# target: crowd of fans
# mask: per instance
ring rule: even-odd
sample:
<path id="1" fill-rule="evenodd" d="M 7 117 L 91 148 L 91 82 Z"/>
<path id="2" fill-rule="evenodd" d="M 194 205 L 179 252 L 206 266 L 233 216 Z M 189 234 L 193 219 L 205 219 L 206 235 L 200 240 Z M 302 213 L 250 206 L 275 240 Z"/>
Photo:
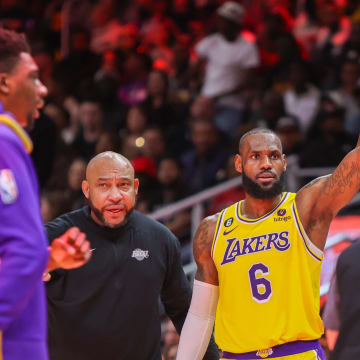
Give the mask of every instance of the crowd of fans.
<path id="1" fill-rule="evenodd" d="M 262 126 L 275 130 L 283 141 L 285 154 L 295 159 L 301 167 L 334 167 L 355 144 L 360 128 L 360 3 L 356 0 L 245 0 L 241 1 L 203 0 L 55 0 L 47 1 L 3 0 L 0 4 L 0 26 L 27 33 L 31 42 L 34 57 L 40 68 L 41 79 L 50 90 L 44 110 L 31 133 L 35 149 L 33 157 L 41 185 L 43 218 L 46 222 L 66 211 L 80 207 L 85 203 L 80 189 L 87 161 L 97 153 L 109 150 L 119 152 L 131 160 L 140 180 L 140 191 L 137 203 L 138 210 L 147 213 L 235 176 L 231 161 L 241 135 L 252 127 Z M 185 211 L 167 220 L 166 224 L 185 244 L 189 239 L 190 214 Z M 240 188 L 211 200 L 208 212 L 214 212 L 244 197 Z M 164 359 L 174 359 L 171 339 Z"/>

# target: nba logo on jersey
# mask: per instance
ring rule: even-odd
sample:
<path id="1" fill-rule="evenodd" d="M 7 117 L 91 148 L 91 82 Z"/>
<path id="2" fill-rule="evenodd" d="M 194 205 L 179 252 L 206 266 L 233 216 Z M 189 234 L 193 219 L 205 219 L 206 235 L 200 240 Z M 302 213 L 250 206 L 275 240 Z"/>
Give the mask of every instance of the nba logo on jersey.
<path id="1" fill-rule="evenodd" d="M 0 170 L 0 193 L 1 199 L 4 204 L 9 204 L 13 203 L 16 199 L 18 195 L 17 185 L 16 184 L 14 176 L 11 170 L 9 169 L 4 169 Z"/>
<path id="2" fill-rule="evenodd" d="M 273 354 L 273 352 L 272 348 L 267 348 L 269 349 L 258 350 L 256 354 L 256 356 L 258 356 L 262 358 L 266 358 L 271 355 Z"/>

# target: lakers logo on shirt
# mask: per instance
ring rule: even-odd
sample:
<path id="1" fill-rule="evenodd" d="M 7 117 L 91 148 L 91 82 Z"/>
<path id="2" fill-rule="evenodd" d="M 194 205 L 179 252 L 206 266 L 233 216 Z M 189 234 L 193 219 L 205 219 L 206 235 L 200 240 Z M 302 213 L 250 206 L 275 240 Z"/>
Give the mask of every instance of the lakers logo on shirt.
<path id="1" fill-rule="evenodd" d="M 133 250 L 132 254 L 132 258 L 134 258 L 139 261 L 143 261 L 145 259 L 149 258 L 149 251 L 147 250 L 142 250 L 138 248 L 134 250 Z"/>
<path id="2" fill-rule="evenodd" d="M 262 358 L 266 358 L 271 355 L 273 354 L 273 352 L 272 348 L 267 349 L 259 350 L 258 350 L 256 354 L 258 356 Z"/>
<path id="3" fill-rule="evenodd" d="M 283 231 L 279 233 L 273 233 L 256 236 L 249 238 L 237 239 L 235 238 L 227 239 L 228 245 L 227 245 L 221 265 L 225 265 L 226 264 L 234 261 L 236 257 L 253 253 L 274 249 L 280 251 L 284 251 L 290 248 L 289 231 Z"/>

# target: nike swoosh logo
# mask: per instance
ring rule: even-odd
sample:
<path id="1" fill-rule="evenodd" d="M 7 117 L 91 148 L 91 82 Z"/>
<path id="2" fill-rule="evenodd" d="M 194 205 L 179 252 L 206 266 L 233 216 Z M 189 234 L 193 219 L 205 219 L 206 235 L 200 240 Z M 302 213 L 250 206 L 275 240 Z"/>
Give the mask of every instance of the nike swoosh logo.
<path id="1" fill-rule="evenodd" d="M 224 231 L 223 234 L 225 236 L 232 232 L 233 231 L 238 227 L 238 225 L 229 231 Z"/>
<path id="2" fill-rule="evenodd" d="M 91 253 L 92 252 L 97 248 L 92 248 L 94 249 L 90 249 Z"/>

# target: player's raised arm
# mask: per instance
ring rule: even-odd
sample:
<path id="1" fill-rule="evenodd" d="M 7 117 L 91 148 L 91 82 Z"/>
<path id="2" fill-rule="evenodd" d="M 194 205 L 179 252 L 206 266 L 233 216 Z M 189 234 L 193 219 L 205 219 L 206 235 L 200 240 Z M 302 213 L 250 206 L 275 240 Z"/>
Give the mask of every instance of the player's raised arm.
<path id="1" fill-rule="evenodd" d="M 202 360 L 210 339 L 213 328 L 218 298 L 218 279 L 217 270 L 211 256 L 211 248 L 217 222 L 218 214 L 204 219 L 201 223 L 196 233 L 193 247 L 194 257 L 197 264 L 197 271 L 195 277 L 191 304 L 181 334 L 177 356 L 177 360 Z"/>
<path id="2" fill-rule="evenodd" d="M 359 190 L 360 186 L 360 137 L 359 139 L 356 148 L 347 154 L 332 174 L 315 179 L 299 191 L 296 197 L 296 203 L 301 221 L 307 234 L 314 244 L 321 249 L 324 249 L 327 234 L 331 221 L 342 207 L 343 208 L 356 194 Z"/>

